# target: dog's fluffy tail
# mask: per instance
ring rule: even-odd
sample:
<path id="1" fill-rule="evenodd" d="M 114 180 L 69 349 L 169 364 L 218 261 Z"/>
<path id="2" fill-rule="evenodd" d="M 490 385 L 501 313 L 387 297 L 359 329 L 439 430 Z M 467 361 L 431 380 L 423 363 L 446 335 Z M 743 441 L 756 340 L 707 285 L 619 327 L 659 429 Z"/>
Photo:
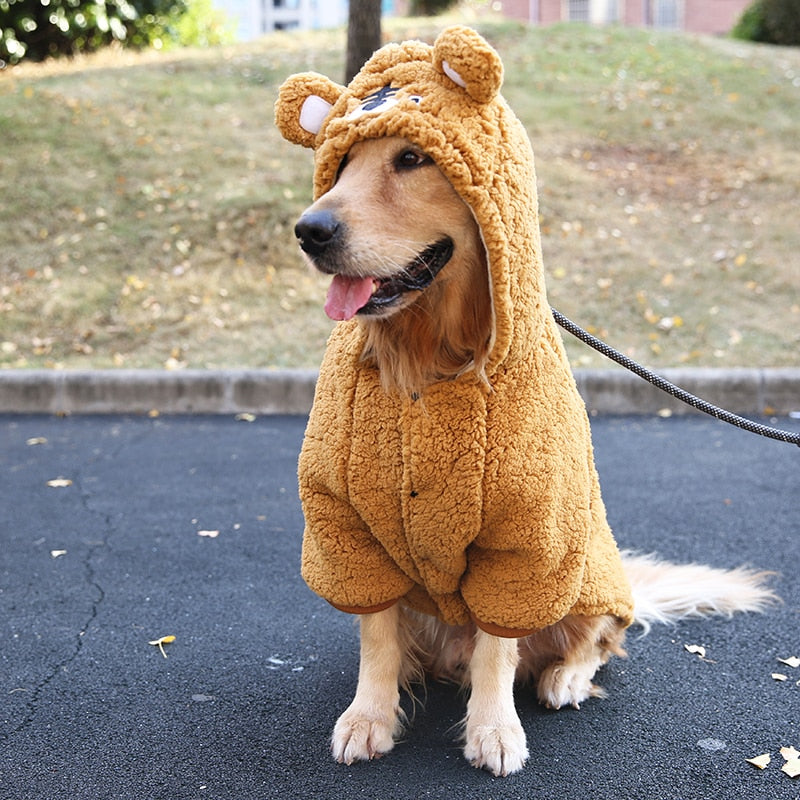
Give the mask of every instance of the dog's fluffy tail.
<path id="1" fill-rule="evenodd" d="M 778 597 L 766 584 L 772 573 L 755 571 L 743 567 L 729 570 L 719 569 L 697 564 L 675 564 L 661 560 L 652 555 L 643 555 L 625 551 L 621 555 L 633 592 L 635 621 L 647 632 L 653 623 L 674 623 L 681 619 L 713 616 L 717 615 L 730 616 L 736 612 L 749 611 L 759 612 L 780 601 Z"/>

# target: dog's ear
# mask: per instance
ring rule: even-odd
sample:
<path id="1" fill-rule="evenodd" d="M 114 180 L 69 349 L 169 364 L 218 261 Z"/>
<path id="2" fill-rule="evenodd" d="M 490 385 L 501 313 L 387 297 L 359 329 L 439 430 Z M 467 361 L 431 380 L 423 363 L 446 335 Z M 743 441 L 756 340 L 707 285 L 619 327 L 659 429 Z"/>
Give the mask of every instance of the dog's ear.
<path id="1" fill-rule="evenodd" d="M 462 88 L 478 103 L 490 103 L 499 92 L 503 78 L 503 67 L 499 55 L 475 30 L 462 26 L 453 26 L 446 29 L 439 35 L 434 44 L 434 65 L 457 85 Z"/>
<path id="2" fill-rule="evenodd" d="M 309 72 L 291 75 L 280 88 L 278 98 L 275 104 L 275 122 L 282 135 L 290 142 L 313 148 L 315 144 L 317 135 L 333 105 L 345 90 L 343 86 L 318 73 Z"/>

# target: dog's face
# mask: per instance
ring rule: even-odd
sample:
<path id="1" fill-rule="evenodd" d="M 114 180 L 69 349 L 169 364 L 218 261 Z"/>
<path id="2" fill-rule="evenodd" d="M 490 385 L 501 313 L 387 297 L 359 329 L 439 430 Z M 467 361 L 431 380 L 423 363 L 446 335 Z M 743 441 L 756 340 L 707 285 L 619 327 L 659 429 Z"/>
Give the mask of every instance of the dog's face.
<path id="1" fill-rule="evenodd" d="M 363 140 L 353 146 L 341 165 L 335 185 L 303 213 L 294 229 L 299 243 L 311 265 L 322 272 L 334 276 L 324 309 L 331 318 L 340 320 L 359 315 L 373 318 L 387 316 L 413 304 L 447 266 L 458 249 L 465 246 L 473 247 L 478 238 L 477 225 L 471 212 L 432 160 L 408 140 L 396 137 Z"/>

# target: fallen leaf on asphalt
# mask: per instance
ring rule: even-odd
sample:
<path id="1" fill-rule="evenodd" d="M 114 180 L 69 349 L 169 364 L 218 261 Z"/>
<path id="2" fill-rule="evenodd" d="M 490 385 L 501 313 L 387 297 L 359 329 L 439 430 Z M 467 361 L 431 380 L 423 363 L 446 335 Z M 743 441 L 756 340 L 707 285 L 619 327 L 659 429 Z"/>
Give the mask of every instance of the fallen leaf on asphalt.
<path id="1" fill-rule="evenodd" d="M 67 550 L 51 550 L 50 553 L 51 557 L 54 558 L 54 559 L 67 554 Z"/>
<path id="2" fill-rule="evenodd" d="M 793 778 L 800 776 L 800 759 L 795 758 L 790 760 L 789 760 L 781 767 L 781 771 Z"/>
<path id="3" fill-rule="evenodd" d="M 787 659 L 779 658 L 778 657 L 778 661 L 787 665 L 794 668 L 800 667 L 800 660 L 797 656 L 793 656 Z"/>
<path id="4" fill-rule="evenodd" d="M 209 538 L 215 538 L 219 536 L 220 530 L 201 530 L 197 532 L 199 536 Z"/>
<path id="5" fill-rule="evenodd" d="M 46 444 L 48 440 L 44 437 L 33 437 L 26 440 L 26 444 L 29 446 L 33 446 Z"/>
<path id="6" fill-rule="evenodd" d="M 70 479 L 68 479 L 61 477 L 48 481 L 47 482 L 47 486 L 53 488 L 63 488 L 71 486 L 74 482 Z"/>
<path id="7" fill-rule="evenodd" d="M 684 645 L 685 650 L 690 653 L 698 655 L 701 658 L 705 658 L 706 654 L 706 650 L 703 646 L 697 645 Z"/>
<path id="8" fill-rule="evenodd" d="M 759 769 L 764 769 L 768 766 L 771 761 L 771 758 L 769 754 L 762 754 L 762 755 L 752 758 L 745 760 L 749 763 L 753 765 Z"/>
<path id="9" fill-rule="evenodd" d="M 800 759 L 800 753 L 793 746 L 781 748 L 780 753 L 784 759 L 784 760 L 788 761 Z"/>
<path id="10" fill-rule="evenodd" d="M 774 680 L 782 682 L 788 680 L 788 676 L 785 675 L 780 673 L 772 673 L 771 676 Z"/>
<path id="11" fill-rule="evenodd" d="M 164 649 L 163 645 L 171 643 L 175 641 L 176 636 L 172 635 L 168 635 L 155 640 L 149 641 L 148 643 L 153 646 L 158 646 L 164 658 L 167 658 L 167 655 Z"/>

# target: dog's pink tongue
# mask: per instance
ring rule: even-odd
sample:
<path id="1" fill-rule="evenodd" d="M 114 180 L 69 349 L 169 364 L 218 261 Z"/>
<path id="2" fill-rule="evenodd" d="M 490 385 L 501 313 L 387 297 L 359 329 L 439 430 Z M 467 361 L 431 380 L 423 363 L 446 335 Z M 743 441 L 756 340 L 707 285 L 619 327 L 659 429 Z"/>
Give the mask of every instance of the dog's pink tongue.
<path id="1" fill-rule="evenodd" d="M 368 302 L 373 293 L 374 283 L 373 278 L 354 278 L 337 275 L 333 277 L 324 308 L 327 315 L 334 320 L 349 320 Z"/>

